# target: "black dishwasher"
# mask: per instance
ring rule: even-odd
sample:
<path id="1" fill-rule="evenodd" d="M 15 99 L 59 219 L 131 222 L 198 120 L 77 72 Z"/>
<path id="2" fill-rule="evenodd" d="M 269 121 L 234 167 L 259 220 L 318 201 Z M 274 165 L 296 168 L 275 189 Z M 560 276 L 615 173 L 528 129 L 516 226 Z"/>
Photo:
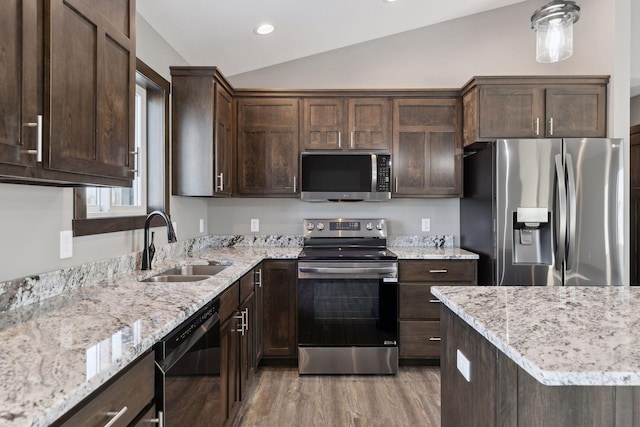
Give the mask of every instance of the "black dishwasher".
<path id="1" fill-rule="evenodd" d="M 197 312 L 175 330 L 164 338 L 155 346 L 157 403 L 164 419 L 164 427 L 185 426 L 221 426 L 220 347 L 220 334 L 219 299 L 215 299 Z"/>

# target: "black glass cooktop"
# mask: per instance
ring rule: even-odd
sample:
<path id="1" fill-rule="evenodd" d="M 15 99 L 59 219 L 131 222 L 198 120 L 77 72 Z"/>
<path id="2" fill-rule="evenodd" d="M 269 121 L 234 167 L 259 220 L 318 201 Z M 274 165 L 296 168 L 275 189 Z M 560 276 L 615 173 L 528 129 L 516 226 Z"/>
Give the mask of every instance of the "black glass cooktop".
<path id="1" fill-rule="evenodd" d="M 299 259 L 306 260 L 357 260 L 397 260 L 397 255 L 385 248 L 365 248 L 343 247 L 304 247 L 298 257 Z"/>

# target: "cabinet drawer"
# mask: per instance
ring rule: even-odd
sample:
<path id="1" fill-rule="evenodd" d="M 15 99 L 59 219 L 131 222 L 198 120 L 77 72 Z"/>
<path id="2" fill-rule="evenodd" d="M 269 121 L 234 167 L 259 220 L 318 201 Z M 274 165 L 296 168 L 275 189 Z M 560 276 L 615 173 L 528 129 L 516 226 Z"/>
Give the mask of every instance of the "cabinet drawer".
<path id="1" fill-rule="evenodd" d="M 475 284 L 477 279 L 476 274 L 476 265 L 475 260 L 404 260 L 399 263 L 399 281 L 418 281 L 441 282 L 467 282 Z"/>
<path id="2" fill-rule="evenodd" d="M 402 358 L 439 358 L 441 344 L 440 325 L 440 321 L 401 321 L 399 327 L 399 356 Z"/>
<path id="3" fill-rule="evenodd" d="M 239 301 L 241 302 L 245 301 L 248 296 L 254 291 L 255 285 L 255 277 L 254 270 L 252 270 L 243 276 L 240 280 L 240 297 Z"/>
<path id="4" fill-rule="evenodd" d="M 223 292 L 220 296 L 220 306 L 219 313 L 222 323 L 233 314 L 235 313 L 238 308 L 240 302 L 239 295 L 239 286 L 238 282 L 236 282 Z"/>
<path id="5" fill-rule="evenodd" d="M 440 302 L 435 296 L 431 294 L 431 289 L 432 285 L 423 283 L 401 283 L 399 286 L 399 317 L 402 319 L 439 319 L 440 313 Z"/>
<path id="6" fill-rule="evenodd" d="M 147 356 L 131 365 L 122 374 L 92 395 L 86 400 L 74 409 L 74 414 L 59 426 L 103 426 L 113 419 L 118 412 L 122 412 L 114 426 L 128 426 L 152 400 L 154 396 L 154 354 L 150 352 Z"/>

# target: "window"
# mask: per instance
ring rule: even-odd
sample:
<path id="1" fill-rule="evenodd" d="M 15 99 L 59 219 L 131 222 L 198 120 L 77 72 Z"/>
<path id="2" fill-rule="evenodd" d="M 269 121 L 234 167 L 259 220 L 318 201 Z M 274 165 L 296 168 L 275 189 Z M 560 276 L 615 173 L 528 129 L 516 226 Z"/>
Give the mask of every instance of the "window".
<path id="1" fill-rule="evenodd" d="M 95 218 L 117 216 L 146 215 L 146 205 L 146 198 L 147 178 L 146 169 L 147 159 L 146 155 L 147 147 L 147 109 L 146 88 L 136 84 L 135 105 L 135 130 L 134 163 L 135 177 L 131 187 L 118 187 L 114 188 L 102 187 L 89 187 L 85 188 L 87 214 L 87 218 Z"/>
<path id="2" fill-rule="evenodd" d="M 136 129 L 134 154 L 136 175 L 131 188 L 124 187 L 118 188 L 92 187 L 76 189 L 74 195 L 74 217 L 73 224 L 74 236 L 78 236 L 128 230 L 143 228 L 147 213 L 156 209 L 160 209 L 168 213 L 169 201 L 168 174 L 168 135 L 169 99 L 170 83 L 141 61 L 137 60 L 135 107 L 135 119 Z"/>

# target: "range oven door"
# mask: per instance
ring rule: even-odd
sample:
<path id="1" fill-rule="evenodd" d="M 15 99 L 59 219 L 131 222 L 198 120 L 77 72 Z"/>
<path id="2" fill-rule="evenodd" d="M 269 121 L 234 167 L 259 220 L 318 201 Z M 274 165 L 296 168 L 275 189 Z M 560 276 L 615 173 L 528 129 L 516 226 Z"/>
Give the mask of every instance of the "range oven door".
<path id="1" fill-rule="evenodd" d="M 298 262 L 298 342 L 300 347 L 397 347 L 397 301 L 398 297 L 397 272 L 397 262 L 321 262 Z"/>

